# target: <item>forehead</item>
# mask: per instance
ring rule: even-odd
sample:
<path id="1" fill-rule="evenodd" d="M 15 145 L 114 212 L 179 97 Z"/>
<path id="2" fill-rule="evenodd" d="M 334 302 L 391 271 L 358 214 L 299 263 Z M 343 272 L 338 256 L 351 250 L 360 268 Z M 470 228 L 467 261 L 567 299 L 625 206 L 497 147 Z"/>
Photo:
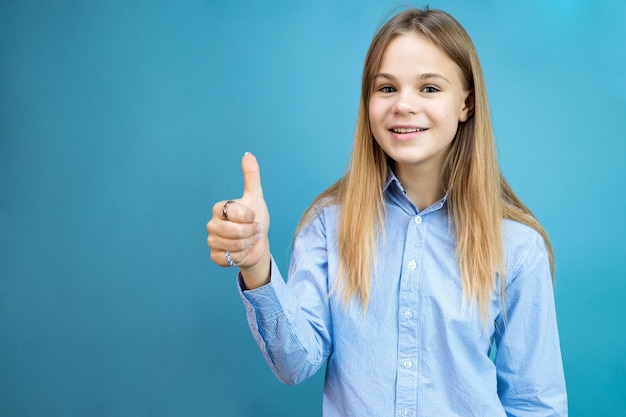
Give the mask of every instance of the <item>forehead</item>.
<path id="1" fill-rule="evenodd" d="M 380 65 L 379 72 L 390 72 L 439 73 L 450 76 L 454 75 L 458 76 L 460 81 L 461 74 L 460 69 L 456 63 L 444 52 L 436 45 L 428 40 L 425 36 L 417 32 L 410 32 L 401 34 L 392 39 L 384 49 Z"/>

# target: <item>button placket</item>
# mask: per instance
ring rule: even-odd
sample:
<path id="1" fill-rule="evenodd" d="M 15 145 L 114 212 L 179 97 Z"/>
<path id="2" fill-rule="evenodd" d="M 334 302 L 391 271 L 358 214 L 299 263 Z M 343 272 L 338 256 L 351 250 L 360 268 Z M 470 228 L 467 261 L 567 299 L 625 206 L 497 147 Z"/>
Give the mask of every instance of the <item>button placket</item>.
<path id="1" fill-rule="evenodd" d="M 403 256 L 399 312 L 399 325 L 397 367 L 398 367 L 396 401 L 397 408 L 396 415 L 401 416 L 415 416 L 417 378 L 418 362 L 414 362 L 418 357 L 418 311 L 420 278 L 423 273 L 424 235 L 425 231 L 423 218 L 419 215 L 413 215 L 407 225 L 407 233 Z"/>

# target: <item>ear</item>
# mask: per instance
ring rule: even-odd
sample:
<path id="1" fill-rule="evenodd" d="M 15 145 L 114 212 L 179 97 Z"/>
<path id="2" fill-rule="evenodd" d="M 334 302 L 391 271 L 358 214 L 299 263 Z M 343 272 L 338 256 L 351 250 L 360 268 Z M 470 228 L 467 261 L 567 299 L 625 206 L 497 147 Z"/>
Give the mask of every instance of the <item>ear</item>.
<path id="1" fill-rule="evenodd" d="M 475 101 L 474 96 L 474 90 L 469 91 L 465 92 L 465 97 L 459 118 L 459 122 L 465 122 L 473 115 L 474 111 L 474 105 Z"/>

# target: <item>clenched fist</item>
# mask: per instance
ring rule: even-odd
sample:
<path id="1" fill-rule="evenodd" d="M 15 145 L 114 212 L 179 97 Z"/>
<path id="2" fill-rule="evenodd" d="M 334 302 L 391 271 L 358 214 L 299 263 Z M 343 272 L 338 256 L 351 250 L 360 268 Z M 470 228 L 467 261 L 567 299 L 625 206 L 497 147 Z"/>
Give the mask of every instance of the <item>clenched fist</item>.
<path id="1" fill-rule="evenodd" d="M 254 289 L 269 282 L 270 266 L 270 253 L 268 235 L 270 220 L 268 209 L 263 196 L 258 162 L 252 154 L 246 153 L 241 160 L 244 183 L 243 195 L 238 199 L 220 201 L 213 206 L 212 217 L 207 224 L 208 235 L 207 242 L 211 252 L 211 258 L 216 264 L 226 267 L 235 265 L 239 267 L 247 289 Z"/>

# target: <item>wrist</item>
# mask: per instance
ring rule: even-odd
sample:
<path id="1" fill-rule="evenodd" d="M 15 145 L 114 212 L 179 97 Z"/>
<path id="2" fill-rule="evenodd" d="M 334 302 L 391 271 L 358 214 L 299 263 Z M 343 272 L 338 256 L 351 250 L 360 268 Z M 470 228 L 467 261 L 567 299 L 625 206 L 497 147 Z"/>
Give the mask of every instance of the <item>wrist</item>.
<path id="1" fill-rule="evenodd" d="M 269 283 L 271 275 L 271 258 L 268 253 L 261 261 L 254 265 L 249 267 L 240 267 L 240 272 L 243 279 L 243 283 L 245 286 L 245 290 L 253 290 Z"/>

